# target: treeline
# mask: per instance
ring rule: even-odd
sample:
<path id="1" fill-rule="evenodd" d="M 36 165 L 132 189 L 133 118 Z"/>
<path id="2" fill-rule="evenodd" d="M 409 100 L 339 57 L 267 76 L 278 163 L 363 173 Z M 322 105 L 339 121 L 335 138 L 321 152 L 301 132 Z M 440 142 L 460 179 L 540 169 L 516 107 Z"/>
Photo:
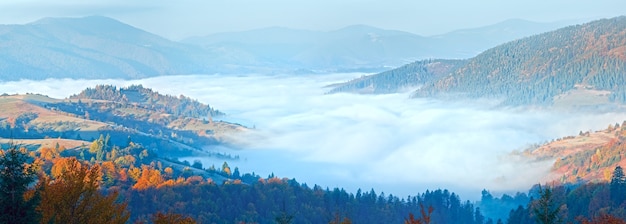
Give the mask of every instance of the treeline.
<path id="1" fill-rule="evenodd" d="M 16 146 L 0 152 L 0 187 L 14 187 L 8 190 L 0 189 L 0 205 L 23 209 L 35 209 L 9 212 L 2 215 L 18 214 L 24 217 L 24 211 L 34 212 L 32 223 L 70 223 L 75 219 L 82 223 L 94 220 L 105 223 L 148 222 L 158 219 L 182 219 L 202 223 L 273 223 L 280 219 L 289 223 L 464 223 L 472 224 L 523 223 L 558 223 L 545 221 L 546 216 L 550 220 L 571 223 L 608 223 L 601 220 L 626 220 L 626 180 L 622 167 L 616 167 L 608 184 L 594 183 L 553 187 L 535 187 L 527 194 L 519 193 L 513 196 L 493 197 L 488 191 L 484 191 L 479 205 L 461 200 L 459 196 L 446 190 L 427 191 L 415 196 L 401 197 L 372 190 L 351 193 L 339 188 L 331 189 L 299 183 L 294 179 L 280 178 L 273 176 L 263 178 L 253 173 L 240 173 L 239 168 L 232 168 L 225 162 L 217 169 L 214 164 L 207 168 L 197 160 L 192 164 L 164 158 L 129 139 L 126 146 L 118 147 L 112 144 L 110 137 L 103 136 L 84 148 L 68 149 L 59 144 L 53 147 L 43 147 L 35 151 L 17 150 Z M 13 188 L 22 190 L 18 192 L 20 201 L 7 202 L 9 196 L 1 192 L 14 192 Z M 67 205 L 77 206 L 84 210 L 65 216 Z M 17 179 L 7 176 L 24 177 L 19 183 L 10 181 Z M 93 198 L 88 200 L 78 200 L 86 197 Z"/>
<path id="2" fill-rule="evenodd" d="M 338 216 L 356 223 L 403 223 L 410 213 L 420 217 L 420 204 L 433 207 L 430 217 L 431 223 L 483 223 L 487 221 L 478 208 L 468 201 L 462 201 L 459 196 L 446 190 L 428 191 L 420 195 L 402 198 L 389 194 L 377 193 L 373 190 L 363 192 L 359 190 L 356 194 L 349 193 L 342 189 L 324 189 L 319 186 L 310 187 L 292 180 L 273 177 L 268 179 L 260 179 L 256 182 L 251 184 L 244 184 L 232 183 L 223 185 L 206 183 L 200 184 L 159 188 L 151 188 L 140 191 L 131 191 L 126 193 L 129 201 L 129 207 L 134 218 L 139 218 L 147 216 L 155 211 L 171 211 L 175 213 L 188 214 L 202 223 L 274 223 L 275 219 L 284 214 L 293 218 L 293 223 L 330 223 Z"/>
<path id="3" fill-rule="evenodd" d="M 486 216 L 494 218 L 485 223 L 494 224 L 503 223 L 512 224 L 544 224 L 567 223 L 598 224 L 626 224 L 626 182 L 622 168 L 618 166 L 612 176 L 610 182 L 600 183 L 589 183 L 573 185 L 535 185 L 530 189 L 528 194 L 518 192 L 514 198 L 506 194 L 499 198 L 493 197 L 487 191 L 483 191 L 483 196 L 479 203 Z"/>
<path id="4" fill-rule="evenodd" d="M 525 205 L 521 205 L 515 209 L 510 210 L 506 223 L 513 224 L 558 223 L 583 223 L 612 224 L 622 224 L 626 223 L 626 182 L 622 168 L 618 166 L 613 174 L 609 183 L 588 183 L 580 185 L 541 186 L 537 185 L 532 190 L 534 199 Z"/>
<path id="5" fill-rule="evenodd" d="M 132 104 L 136 106 L 140 106 L 153 111 L 159 111 L 170 114 L 176 117 L 188 117 L 200 119 L 213 116 L 223 115 L 223 113 L 207 105 L 185 96 L 181 95 L 177 97 L 169 95 L 163 95 L 149 88 L 145 88 L 141 85 L 134 85 L 124 88 L 120 88 L 110 85 L 98 85 L 94 88 L 87 88 L 78 94 L 70 96 L 70 99 L 80 99 L 103 100 L 113 102 L 119 102 L 123 104 Z"/>
<path id="6" fill-rule="evenodd" d="M 423 60 L 411 63 L 398 68 L 373 75 L 365 76 L 336 86 L 327 93 L 347 92 L 380 94 L 395 93 L 409 87 L 416 87 L 420 85 L 438 80 L 465 64 L 466 60 Z"/>
<path id="7" fill-rule="evenodd" d="M 127 146 L 119 147 L 112 144 L 110 137 L 104 136 L 92 142 L 89 146 L 73 149 L 67 149 L 59 144 L 53 147 L 43 147 L 35 151 L 17 150 L 13 148 L 5 151 L 19 151 L 22 157 L 21 164 L 26 167 L 36 167 L 38 187 L 45 182 L 44 188 L 52 183 L 62 182 L 65 174 L 80 174 L 77 178 L 85 180 L 81 185 L 89 185 L 90 192 L 78 191 L 91 195 L 99 194 L 97 202 L 104 200 L 112 211 L 120 211 L 109 217 L 120 217 L 128 221 L 149 221 L 157 214 L 180 214 L 184 217 L 189 217 L 201 223 L 273 223 L 282 216 L 291 217 L 291 223 L 331 223 L 336 220 L 358 223 L 402 223 L 413 213 L 417 219 L 422 219 L 420 205 L 433 208 L 432 213 L 426 214 L 433 223 L 483 223 L 485 219 L 478 208 L 468 201 L 462 201 L 459 196 L 446 190 L 428 191 L 418 196 L 398 197 L 390 194 L 378 193 L 373 190 L 349 193 L 342 189 L 324 189 L 319 186 L 310 187 L 295 180 L 275 177 L 262 178 L 254 173 L 241 174 L 238 168 L 231 168 L 225 161 L 219 169 L 212 165 L 207 168 L 197 161 L 192 164 L 159 157 L 156 153 L 129 140 Z M 55 206 L 41 204 L 40 214 L 53 214 Z M 30 182 L 22 184 L 28 189 L 29 194 L 33 194 L 39 189 L 30 187 L 36 178 L 32 178 Z M 61 200 L 63 189 L 55 188 L 55 193 L 54 200 Z M 85 217 L 92 217 L 86 214 L 99 214 L 85 210 Z M 4 183 L 0 174 L 0 186 Z M 93 191 L 95 185 L 98 191 Z"/>
<path id="8" fill-rule="evenodd" d="M 103 111 L 93 108 L 79 107 L 82 111 L 87 113 L 92 112 L 92 120 L 104 122 L 108 124 L 113 123 L 117 125 L 110 125 L 101 127 L 97 130 L 89 131 L 82 131 L 86 124 L 73 121 L 61 121 L 42 123 L 30 122 L 39 116 L 34 113 L 25 113 L 14 118 L 4 119 L 0 119 L 0 138 L 33 139 L 46 139 L 53 138 L 68 139 L 88 141 L 94 141 L 100 136 L 111 136 L 112 144 L 119 146 L 126 145 L 128 139 L 131 135 L 134 142 L 142 145 L 155 151 L 171 156 L 190 156 L 202 146 L 219 144 L 220 141 L 206 134 L 200 134 L 196 131 L 184 130 L 174 130 L 164 125 L 133 119 L 133 117 L 121 116 L 114 116 L 109 110 Z M 65 107 L 64 104 L 55 104 L 56 110 L 70 109 L 70 106 Z M 208 152 L 206 153 L 226 158 L 232 158 L 232 156 L 218 153 Z"/>
<path id="9" fill-rule="evenodd" d="M 90 120 L 117 125 L 104 129 L 98 131 L 101 133 L 108 133 L 112 134 L 121 133 L 120 135 L 133 135 L 145 145 L 149 142 L 171 140 L 195 147 L 218 144 L 218 140 L 210 136 L 210 132 L 206 130 L 202 131 L 200 125 L 205 127 L 209 126 L 209 121 L 205 120 L 199 120 L 194 118 L 167 116 L 163 116 L 158 112 L 134 108 L 132 104 L 120 104 L 113 102 L 95 102 L 91 103 L 73 102 L 59 102 L 61 103 L 48 104 L 47 107 L 58 111 L 66 112 L 71 115 Z M 184 127 L 175 126 L 174 123 L 183 123 L 186 122 L 194 122 L 198 124 L 197 130 L 184 130 Z M 121 110 L 132 110 L 137 113 L 122 113 Z M 139 132 L 147 134 L 146 136 L 135 134 L 135 132 Z"/>

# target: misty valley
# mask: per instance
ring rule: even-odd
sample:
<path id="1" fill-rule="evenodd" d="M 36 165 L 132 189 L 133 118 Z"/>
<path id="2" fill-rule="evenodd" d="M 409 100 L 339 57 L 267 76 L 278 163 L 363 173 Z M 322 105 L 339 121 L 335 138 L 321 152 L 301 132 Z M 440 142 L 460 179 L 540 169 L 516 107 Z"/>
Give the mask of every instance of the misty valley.
<path id="1" fill-rule="evenodd" d="M 234 132 L 223 138 L 226 144 L 205 143 L 199 152 L 178 152 L 166 151 L 167 144 L 150 145 L 151 139 L 142 140 L 126 132 L 109 134 L 112 148 L 125 146 L 128 135 L 146 145 L 148 150 L 184 166 L 207 170 L 206 178 L 227 182 L 237 177 L 221 173 L 224 164 L 238 172 L 237 176 L 247 173 L 256 177 L 241 184 L 254 184 L 259 178 L 286 177 L 307 185 L 341 189 L 346 195 L 373 189 L 383 194 L 401 196 L 445 188 L 455 192 L 465 200 L 480 201 L 482 190 L 487 189 L 495 195 L 529 191 L 530 186 L 548 181 L 554 161 L 534 155 L 523 155 L 536 144 L 546 143 L 565 136 L 575 136 L 580 131 L 600 131 L 619 120 L 626 121 L 626 114 L 617 112 L 595 114 L 587 112 L 540 110 L 529 111 L 512 108 L 495 108 L 493 102 L 481 101 L 445 102 L 435 99 L 409 99 L 409 93 L 380 95 L 326 94 L 329 85 L 360 77 L 362 73 L 340 73 L 336 74 L 294 76 L 284 75 L 253 75 L 231 76 L 206 75 L 167 76 L 137 80 L 57 80 L 4 82 L 0 87 L 8 92 L 20 93 L 22 86 L 30 86 L 45 90 L 45 95 L 6 95 L 2 97 L 4 110 L 20 98 L 23 102 L 48 108 L 60 108 L 57 104 L 49 102 L 81 100 L 81 104 L 88 105 L 90 97 L 114 97 L 116 90 L 131 99 L 135 94 L 129 86 L 138 86 L 174 96 L 181 95 L 204 102 L 211 102 L 211 107 L 219 110 L 217 115 L 206 114 L 214 123 L 223 122 L 242 126 L 246 131 Z M 98 142 L 98 133 L 110 133 L 100 127 L 95 135 L 79 134 L 85 142 L 75 149 L 85 153 L 93 142 Z M 76 94 L 85 86 L 92 90 L 103 83 L 111 85 L 110 89 L 104 88 L 101 95 Z M 29 136 L 24 139 L 50 138 L 55 139 L 59 133 L 66 133 L 63 138 L 74 139 L 70 131 L 53 132 L 40 136 Z M 22 121 L 33 125 L 28 132 L 35 132 L 37 123 L 47 124 L 49 119 L 40 115 L 31 121 Z M 5 123 L 5 128 L 29 128 L 22 125 Z M 3 133 L 4 137 L 20 137 L 17 131 Z M 156 159 L 146 164 L 154 165 L 155 161 L 165 167 L 168 162 Z M 19 144 L 43 147 L 47 144 L 24 142 Z M 505 202 L 520 205 L 528 202 L 528 198 L 519 202 Z M 506 219 L 501 213 L 492 218 Z M 117 114 L 112 116 L 132 116 L 132 114 Z M 75 133 L 82 133 L 81 128 L 74 128 Z M 51 99 L 38 102 L 37 97 Z M 87 116 L 96 117 L 96 111 Z M 136 113 L 134 119 L 140 119 Z"/>
<path id="2" fill-rule="evenodd" d="M 326 32 L 298 30 L 278 27 L 187 38 L 180 41 L 169 40 L 106 16 L 92 16 L 76 18 L 47 18 L 21 25 L 0 25 L 0 223 L 424 223 L 443 224 L 626 223 L 626 129 L 626 16 L 602 19 L 579 24 L 545 23 L 511 20 L 493 25 L 432 36 L 420 36 L 406 32 L 356 25 Z"/>

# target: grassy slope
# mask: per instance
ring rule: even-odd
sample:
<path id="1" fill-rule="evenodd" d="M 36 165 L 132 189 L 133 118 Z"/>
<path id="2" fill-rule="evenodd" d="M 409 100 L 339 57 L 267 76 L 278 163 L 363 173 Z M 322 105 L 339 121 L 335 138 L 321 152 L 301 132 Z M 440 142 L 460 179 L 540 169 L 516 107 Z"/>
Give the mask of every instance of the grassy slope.
<path id="1" fill-rule="evenodd" d="M 608 129 L 585 133 L 581 135 L 565 137 L 545 144 L 535 149 L 527 151 L 529 156 L 542 159 L 549 159 L 555 161 L 552 171 L 548 176 L 547 179 L 565 183 L 588 182 L 602 182 L 609 181 L 610 175 L 616 166 L 626 166 L 626 156 L 623 156 L 625 150 L 622 150 L 625 138 L 626 130 L 622 128 Z"/>

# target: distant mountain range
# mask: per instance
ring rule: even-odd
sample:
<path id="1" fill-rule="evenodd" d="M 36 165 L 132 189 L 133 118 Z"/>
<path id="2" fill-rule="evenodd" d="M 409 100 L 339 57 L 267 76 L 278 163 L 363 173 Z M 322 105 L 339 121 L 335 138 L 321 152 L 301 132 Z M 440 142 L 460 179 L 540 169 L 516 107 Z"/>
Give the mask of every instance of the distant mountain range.
<path id="1" fill-rule="evenodd" d="M 493 46 L 511 40 L 561 27 L 567 23 L 536 23 L 520 20 L 512 20 L 486 27 L 458 31 L 432 37 L 424 37 L 405 32 L 380 29 L 362 25 L 352 26 L 329 32 L 320 32 L 279 28 L 271 28 L 241 32 L 216 34 L 204 37 L 196 37 L 177 42 L 166 39 L 107 17 L 92 16 L 80 18 L 48 18 L 24 25 L 0 25 L 0 80 L 60 78 L 139 78 L 162 75 L 201 73 L 297 73 L 359 71 L 379 71 L 420 59 L 444 57 L 449 58 L 467 58 Z"/>
<path id="2" fill-rule="evenodd" d="M 522 20 L 508 20 L 500 23 L 484 27 L 456 31 L 437 36 L 427 37 L 400 31 L 388 30 L 362 25 L 355 25 L 328 32 L 319 32 L 276 27 L 240 32 L 222 33 L 201 37 L 194 37 L 183 40 L 183 42 L 198 45 L 211 50 L 220 50 L 249 63 L 261 64 L 266 63 L 278 67 L 303 68 L 320 70 L 337 69 L 373 68 L 396 67 L 419 59 L 438 58 L 456 58 L 460 59 L 472 57 L 487 49 L 512 40 L 556 29 L 571 24 L 567 22 L 549 23 L 538 23 Z"/>
<path id="3" fill-rule="evenodd" d="M 211 68 L 205 62 L 209 61 L 210 55 L 206 52 L 190 46 L 171 41 L 106 17 L 93 16 L 81 18 L 48 18 L 24 25 L 6 25 L 0 26 L 0 45 L 2 50 L 0 54 L 0 80 L 59 78 L 139 78 L 158 75 L 201 72 Z"/>
<path id="4" fill-rule="evenodd" d="M 581 25 L 571 26 L 553 31 L 509 42 L 487 50 L 473 58 L 465 60 L 435 60 L 419 61 L 393 70 L 335 85 L 331 92 L 354 92 L 383 93 L 392 92 L 408 87 L 414 87 L 415 91 L 412 97 L 431 97 L 460 99 L 475 98 L 486 98 L 500 100 L 503 105 L 541 105 L 574 104 L 573 106 L 593 106 L 599 104 L 611 104 L 611 102 L 626 103 L 626 16 L 600 20 Z M 572 96 L 578 96 L 578 102 L 572 102 Z M 417 76 L 424 77 L 419 79 L 413 78 Z M 432 68 L 446 68 L 437 70 Z"/>

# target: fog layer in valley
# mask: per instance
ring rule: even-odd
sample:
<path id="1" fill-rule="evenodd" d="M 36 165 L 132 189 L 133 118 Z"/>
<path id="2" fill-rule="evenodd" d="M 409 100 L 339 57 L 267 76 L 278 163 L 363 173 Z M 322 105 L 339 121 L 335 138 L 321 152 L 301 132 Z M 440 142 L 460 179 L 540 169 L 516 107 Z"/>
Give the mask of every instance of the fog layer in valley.
<path id="1" fill-rule="evenodd" d="M 539 182 L 551 166 L 551 161 L 530 163 L 523 158 L 509 155 L 511 151 L 524 149 L 528 144 L 538 143 L 588 130 L 596 130 L 626 119 L 624 114 L 587 114 L 508 110 L 492 110 L 477 103 L 452 104 L 428 99 L 408 99 L 409 94 L 371 95 L 338 94 L 324 95 L 325 85 L 358 77 L 363 74 L 333 74 L 329 75 L 275 76 L 252 75 L 244 76 L 196 75 L 161 77 L 139 80 L 56 80 L 8 82 L 0 83 L 0 93 L 39 93 L 58 98 L 64 98 L 98 84 L 110 84 L 121 86 L 140 84 L 165 94 L 189 96 L 229 114 L 218 119 L 239 123 L 255 129 L 250 133 L 238 137 L 247 144 L 238 149 L 214 149 L 241 156 L 241 161 L 228 161 L 231 167 L 238 166 L 241 172 L 255 172 L 263 176 L 273 173 L 277 176 L 293 178 L 310 186 L 317 184 L 326 187 L 342 187 L 354 193 L 358 188 L 402 196 L 420 193 L 427 189 L 446 188 L 462 193 L 463 198 L 476 199 L 483 188 L 495 191 L 526 191 L 531 185 Z M 211 158 L 199 158 L 206 168 L 212 164 L 221 167 L 223 160 Z M 191 162 L 197 158 L 185 158 Z"/>

